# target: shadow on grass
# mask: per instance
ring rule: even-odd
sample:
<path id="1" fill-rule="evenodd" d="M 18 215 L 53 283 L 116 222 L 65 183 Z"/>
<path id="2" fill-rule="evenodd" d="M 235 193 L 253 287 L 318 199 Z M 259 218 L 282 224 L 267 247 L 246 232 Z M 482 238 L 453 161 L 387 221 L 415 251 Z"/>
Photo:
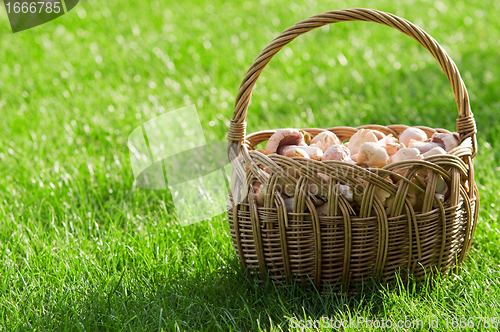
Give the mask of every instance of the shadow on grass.
<path id="1" fill-rule="evenodd" d="M 399 299 L 402 295 L 416 296 L 427 291 L 429 287 L 410 280 L 409 285 L 404 286 L 401 280 L 389 287 L 378 285 L 371 281 L 362 284 L 355 295 L 332 293 L 320 295 L 311 283 L 297 284 L 291 283 L 277 286 L 270 281 L 262 283 L 258 279 L 248 278 L 241 269 L 237 260 L 233 258 L 227 266 L 220 266 L 214 271 L 196 275 L 178 276 L 169 280 L 163 278 L 159 272 L 150 271 L 150 277 L 129 270 L 126 277 L 117 275 L 113 282 L 93 288 L 75 310 L 71 310 L 67 320 L 60 321 L 64 325 L 85 327 L 85 330 L 151 330 L 184 331 L 193 330 L 216 331 L 228 331 L 289 330 L 291 317 L 300 320 L 319 320 L 324 317 L 343 319 L 355 319 L 356 315 L 360 314 L 378 317 L 384 316 L 384 303 L 392 292 Z"/>

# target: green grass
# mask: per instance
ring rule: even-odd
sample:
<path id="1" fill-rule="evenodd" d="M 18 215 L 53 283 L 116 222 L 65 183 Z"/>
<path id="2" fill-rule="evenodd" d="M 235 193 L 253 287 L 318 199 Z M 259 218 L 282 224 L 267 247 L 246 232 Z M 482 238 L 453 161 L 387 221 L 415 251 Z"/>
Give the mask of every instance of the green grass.
<path id="1" fill-rule="evenodd" d="M 91 1 L 81 3 L 67 15 L 28 31 L 12 34 L 5 11 L 0 11 L 0 331 L 101 331 L 219 330 L 223 331 L 288 330 L 289 318 L 369 318 L 439 320 L 439 330 L 452 330 L 451 321 L 454 317 L 500 317 L 500 249 L 499 212 L 500 104 L 498 97 L 500 70 L 500 2 L 491 0 L 449 1 L 308 1 L 304 2 L 272 1 Z M 244 278 L 231 245 L 225 215 L 187 227 L 180 227 L 169 192 L 135 188 L 126 143 L 132 129 L 167 111 L 191 104 L 197 105 L 207 140 L 224 140 L 240 80 L 261 49 L 276 35 L 299 20 L 324 11 L 349 7 L 371 7 L 395 13 L 419 24 L 445 47 L 457 64 L 468 87 L 479 130 L 479 152 L 474 163 L 481 196 L 479 222 L 471 251 L 459 275 L 440 281 L 436 287 L 386 288 L 369 286 L 354 297 L 333 295 L 323 298 L 309 288 L 260 286 Z M 386 27 L 368 23 L 354 22 L 334 25 L 302 36 L 275 57 L 258 82 L 249 111 L 248 131 L 285 127 L 325 127 L 371 123 L 421 125 L 453 129 L 457 113 L 451 89 L 436 61 L 415 41 Z M 342 66 L 338 59 L 343 54 L 348 65 Z"/>

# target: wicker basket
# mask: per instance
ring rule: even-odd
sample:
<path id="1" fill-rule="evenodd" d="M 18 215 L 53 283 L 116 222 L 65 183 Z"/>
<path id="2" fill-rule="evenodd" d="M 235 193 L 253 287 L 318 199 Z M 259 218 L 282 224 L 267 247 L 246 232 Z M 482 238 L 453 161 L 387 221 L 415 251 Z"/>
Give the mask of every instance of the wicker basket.
<path id="1" fill-rule="evenodd" d="M 248 71 L 240 87 L 227 139 L 238 147 L 238 156 L 245 164 L 244 199 L 235 202 L 233 195 L 229 197 L 228 221 L 234 246 L 243 268 L 266 277 L 270 275 L 278 283 L 294 276 L 298 281 L 311 280 L 318 289 L 326 283 L 351 288 L 363 280 L 373 278 L 378 281 L 394 279 L 395 271 L 408 271 L 418 278 L 435 271 L 442 273 L 463 262 L 470 247 L 476 226 L 479 199 L 475 183 L 472 160 L 476 152 L 476 128 L 466 89 L 455 64 L 442 47 L 423 30 L 406 20 L 391 14 L 370 9 L 349 9 L 331 11 L 305 19 L 284 31 L 261 52 Z M 381 169 L 369 169 L 342 162 L 320 162 L 303 158 L 288 158 L 277 154 L 265 155 L 255 150 L 256 145 L 267 140 L 275 131 L 262 131 L 246 136 L 246 115 L 253 88 L 263 69 L 276 53 L 299 35 L 324 25 L 343 21 L 366 21 L 380 23 L 396 29 L 415 39 L 437 59 L 452 86 L 458 108 L 457 131 L 461 144 L 446 155 L 431 156 L 418 161 L 405 161 L 391 164 Z M 342 141 L 348 140 L 360 128 L 375 129 L 396 137 L 408 127 L 404 125 L 367 125 L 355 128 L 337 127 L 322 129 L 312 128 L 304 129 L 313 136 L 325 130 L 333 131 Z M 359 205 L 355 209 L 336 190 L 339 184 L 363 187 Z M 317 184 L 327 195 L 321 198 L 328 204 L 328 215 L 318 215 L 316 209 L 318 198 L 308 190 L 311 183 Z M 293 212 L 286 209 L 282 194 L 276 192 L 278 182 L 293 187 Z M 415 211 L 409 201 L 407 194 L 410 187 L 423 193 L 425 197 L 421 211 Z M 263 207 L 256 204 L 252 184 L 252 179 L 258 179 L 267 190 Z M 449 198 L 443 203 L 435 195 L 436 179 L 440 175 L 449 187 Z M 388 192 L 395 198 L 392 207 L 387 210 L 374 193 L 378 187 Z M 418 181 L 418 172 L 430 172 L 429 182 Z M 429 135 L 448 130 L 419 127 Z M 289 169 L 299 170 L 300 176 L 296 177 L 290 174 Z M 261 176 L 263 167 L 269 173 L 268 177 Z M 389 179 L 395 177 L 400 181 L 399 186 Z M 330 176 L 328 183 L 318 173 Z"/>

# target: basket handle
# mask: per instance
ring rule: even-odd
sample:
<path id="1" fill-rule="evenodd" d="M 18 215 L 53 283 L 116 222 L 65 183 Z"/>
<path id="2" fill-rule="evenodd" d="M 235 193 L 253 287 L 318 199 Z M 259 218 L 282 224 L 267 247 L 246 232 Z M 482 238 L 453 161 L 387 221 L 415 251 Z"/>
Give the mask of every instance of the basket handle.
<path id="1" fill-rule="evenodd" d="M 443 48 L 429 35 L 419 27 L 404 19 L 392 14 L 372 9 L 357 8 L 351 9 L 329 11 L 309 18 L 299 22 L 284 31 L 270 43 L 267 47 L 263 49 L 246 74 L 239 89 L 236 99 L 234 113 L 230 125 L 228 140 L 239 144 L 243 144 L 246 131 L 246 115 L 252 92 L 256 82 L 265 67 L 276 53 L 280 51 L 283 47 L 300 35 L 314 29 L 328 24 L 346 21 L 364 21 L 380 23 L 396 29 L 416 40 L 429 51 L 440 64 L 448 79 L 453 89 L 458 110 L 459 116 L 457 120 L 457 130 L 462 141 L 469 137 L 472 137 L 473 153 L 472 158 L 477 153 L 476 126 L 473 114 L 470 109 L 469 99 L 466 87 L 455 64 Z"/>

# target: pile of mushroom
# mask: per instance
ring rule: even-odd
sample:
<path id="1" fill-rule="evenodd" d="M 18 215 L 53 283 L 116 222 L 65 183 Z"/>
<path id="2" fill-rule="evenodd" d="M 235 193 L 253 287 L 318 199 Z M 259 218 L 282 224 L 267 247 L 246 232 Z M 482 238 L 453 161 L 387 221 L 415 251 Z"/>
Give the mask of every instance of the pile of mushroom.
<path id="1" fill-rule="evenodd" d="M 308 133 L 301 130 L 287 128 L 278 130 L 270 137 L 264 150 L 257 150 L 267 155 L 277 154 L 292 158 L 297 157 L 311 159 L 318 161 L 340 161 L 368 168 L 381 168 L 389 164 L 403 161 L 418 160 L 435 155 L 446 154 L 459 145 L 458 137 L 450 133 L 434 133 L 430 138 L 421 128 L 409 127 L 398 136 L 386 135 L 380 131 L 368 129 L 360 129 L 353 135 L 347 143 L 343 143 L 333 132 L 324 131 L 313 137 Z M 408 193 L 409 199 L 417 210 L 421 208 L 422 194 L 410 186 Z M 447 191 L 447 183 L 438 175 L 436 190 L 436 196 L 444 201 Z M 375 193 L 388 209 L 393 197 L 389 193 L 377 187 Z M 417 173 L 423 182 L 427 182 L 431 171 Z M 397 186 L 402 182 L 397 178 L 387 177 L 389 181 L 397 181 Z M 318 208 L 318 213 L 322 214 L 326 211 L 324 206 Z M 330 180 L 326 175 L 319 174 L 324 180 Z M 406 171 L 397 171 L 399 175 L 404 175 Z M 349 192 L 345 187 L 339 193 Z M 348 201 L 355 201 L 351 194 Z M 260 193 L 256 189 L 256 194 Z"/>
<path id="2" fill-rule="evenodd" d="M 304 139 L 304 133 L 295 129 L 279 129 L 269 139 L 264 152 L 267 156 L 275 153 L 289 157 L 299 157 L 308 158 L 320 161 L 332 160 L 345 161 L 368 167 L 382 167 L 390 163 L 406 160 L 418 160 L 433 155 L 446 153 L 459 145 L 458 139 L 455 135 L 448 133 L 435 133 L 429 138 L 423 130 L 413 127 L 409 127 L 396 138 L 392 134 L 386 135 L 379 131 L 368 129 L 360 129 L 352 136 L 348 143 L 343 144 L 333 132 L 327 131 L 322 132 L 312 138 L 308 145 Z"/>

